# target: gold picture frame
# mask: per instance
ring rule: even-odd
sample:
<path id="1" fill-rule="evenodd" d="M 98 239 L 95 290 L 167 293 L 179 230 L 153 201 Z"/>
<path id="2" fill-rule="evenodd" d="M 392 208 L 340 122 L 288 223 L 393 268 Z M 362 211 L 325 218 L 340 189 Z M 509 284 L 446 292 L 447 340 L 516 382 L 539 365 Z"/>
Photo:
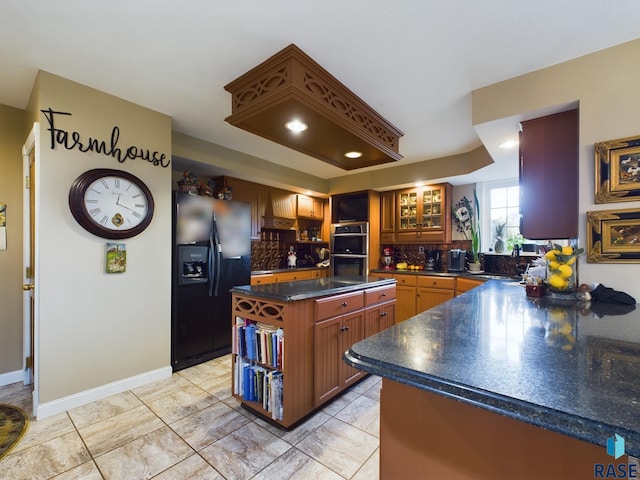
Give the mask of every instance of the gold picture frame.
<path id="1" fill-rule="evenodd" d="M 587 211 L 587 262 L 592 263 L 640 263 L 640 209 L 623 209 L 619 210 Z"/>
<path id="2" fill-rule="evenodd" d="M 595 143 L 595 203 L 607 203 L 640 200 L 640 136 L 636 136 L 603 142 Z"/>

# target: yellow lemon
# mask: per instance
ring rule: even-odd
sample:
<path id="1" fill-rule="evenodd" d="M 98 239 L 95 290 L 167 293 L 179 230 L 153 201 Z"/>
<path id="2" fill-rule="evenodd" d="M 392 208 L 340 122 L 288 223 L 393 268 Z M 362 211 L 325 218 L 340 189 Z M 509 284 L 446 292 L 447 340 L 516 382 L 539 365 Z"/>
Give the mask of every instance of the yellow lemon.
<path id="1" fill-rule="evenodd" d="M 572 332 L 572 327 L 570 323 L 568 322 L 564 322 L 559 326 L 558 331 L 559 333 L 566 336 Z"/>
<path id="2" fill-rule="evenodd" d="M 549 269 L 553 271 L 557 270 L 561 265 L 560 263 L 554 260 L 550 260 L 548 264 Z"/>
<path id="3" fill-rule="evenodd" d="M 560 252 L 564 255 L 571 255 L 575 252 L 573 252 L 573 247 L 569 246 L 563 246 L 562 248 L 562 252 Z"/>
<path id="4" fill-rule="evenodd" d="M 561 276 L 565 278 L 567 278 L 571 276 L 573 272 L 572 268 L 568 265 L 567 264 L 563 264 L 558 267 L 558 271 Z"/>
<path id="5" fill-rule="evenodd" d="M 575 262 L 577 258 L 577 256 L 573 256 L 565 263 L 568 265 L 573 265 Z"/>
<path id="6" fill-rule="evenodd" d="M 558 308 L 553 308 L 549 310 L 549 318 L 552 322 L 556 323 L 560 323 L 565 321 L 568 316 L 567 312 L 565 310 Z"/>
<path id="7" fill-rule="evenodd" d="M 556 255 L 561 252 L 557 251 L 559 250 L 551 250 L 545 254 L 545 257 L 547 260 L 554 261 L 556 260 Z"/>
<path id="8" fill-rule="evenodd" d="M 568 283 L 565 278 L 558 274 L 552 274 L 548 280 L 549 283 L 551 287 L 559 290 L 563 290 L 567 288 L 568 284 Z"/>

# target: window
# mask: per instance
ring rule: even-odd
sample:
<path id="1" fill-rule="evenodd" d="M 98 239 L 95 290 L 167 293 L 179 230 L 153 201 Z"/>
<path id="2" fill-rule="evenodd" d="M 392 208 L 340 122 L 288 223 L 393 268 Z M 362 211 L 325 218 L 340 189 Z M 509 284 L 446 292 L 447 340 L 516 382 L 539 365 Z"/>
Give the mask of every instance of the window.
<path id="1" fill-rule="evenodd" d="M 521 239 L 519 228 L 519 184 L 518 179 L 514 179 L 497 182 L 484 183 L 481 188 L 482 194 L 481 207 L 482 231 L 482 252 L 493 251 L 500 235 L 503 243 L 505 252 L 511 251 L 513 238 Z"/>

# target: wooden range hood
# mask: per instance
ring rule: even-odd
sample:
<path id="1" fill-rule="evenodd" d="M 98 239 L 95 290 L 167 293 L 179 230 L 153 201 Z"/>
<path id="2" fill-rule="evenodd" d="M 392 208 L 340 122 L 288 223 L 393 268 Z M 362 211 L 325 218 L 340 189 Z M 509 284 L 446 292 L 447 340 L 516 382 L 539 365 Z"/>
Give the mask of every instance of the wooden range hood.
<path id="1" fill-rule="evenodd" d="M 285 48 L 224 87 L 232 96 L 232 114 L 225 119 L 230 124 L 255 134 L 346 170 L 351 170 L 396 161 L 404 158 L 398 153 L 399 139 L 403 134 L 295 45 L 291 44 Z M 308 126 L 308 130 L 294 134 L 285 128 L 285 124 L 294 119 L 300 120 Z M 363 152 L 360 158 L 346 158 L 345 153 L 353 151 Z"/>

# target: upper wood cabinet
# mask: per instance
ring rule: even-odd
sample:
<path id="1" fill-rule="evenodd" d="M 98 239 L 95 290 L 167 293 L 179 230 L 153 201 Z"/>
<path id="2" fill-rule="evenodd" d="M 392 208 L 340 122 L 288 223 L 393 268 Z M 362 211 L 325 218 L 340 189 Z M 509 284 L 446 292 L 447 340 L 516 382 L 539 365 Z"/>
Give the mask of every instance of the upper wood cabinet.
<path id="1" fill-rule="evenodd" d="M 297 216 L 306 218 L 324 220 L 324 200 L 304 195 L 298 194 L 297 197 Z"/>
<path id="2" fill-rule="evenodd" d="M 395 243 L 395 231 L 396 227 L 395 223 L 396 213 L 396 192 L 394 191 L 380 192 L 380 227 L 381 237 L 380 239 L 381 243 Z"/>
<path id="3" fill-rule="evenodd" d="M 216 192 L 226 187 L 231 187 L 233 191 L 232 196 L 233 200 L 249 204 L 251 213 L 251 239 L 259 239 L 262 225 L 262 215 L 264 215 L 267 199 L 267 187 L 262 185 L 230 177 L 220 177 L 215 179 L 216 183 Z"/>
<path id="4" fill-rule="evenodd" d="M 451 227 L 450 222 L 451 212 L 451 196 L 452 188 L 449 183 L 440 184 L 398 191 L 396 195 L 396 217 L 393 222 L 396 226 L 396 242 L 401 243 L 451 243 Z"/>
<path id="5" fill-rule="evenodd" d="M 521 234 L 528 239 L 555 239 L 578 238 L 578 110 L 571 110 L 564 112 L 523 122 L 520 134 L 520 190 Z"/>

